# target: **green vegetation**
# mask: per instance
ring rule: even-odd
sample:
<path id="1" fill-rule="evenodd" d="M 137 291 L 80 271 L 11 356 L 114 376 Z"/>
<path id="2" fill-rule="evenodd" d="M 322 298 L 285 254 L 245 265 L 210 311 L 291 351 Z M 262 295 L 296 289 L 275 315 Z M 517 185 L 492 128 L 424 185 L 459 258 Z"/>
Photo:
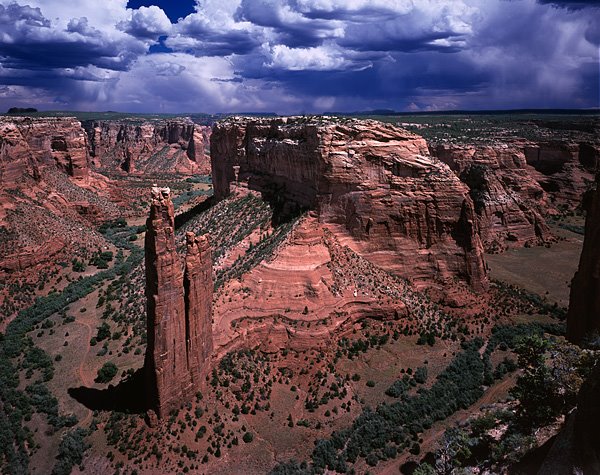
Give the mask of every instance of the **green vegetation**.
<path id="1" fill-rule="evenodd" d="M 118 372 L 118 368 L 115 364 L 111 362 L 107 362 L 98 370 L 97 375 L 95 381 L 99 383 L 106 383 L 111 381 L 115 377 Z"/>
<path id="2" fill-rule="evenodd" d="M 72 426 L 77 420 L 72 416 L 61 416 L 58 411 L 58 403 L 45 384 L 53 376 L 52 359 L 42 350 L 36 347 L 28 334 L 54 314 L 62 312 L 67 306 L 92 292 L 104 281 L 129 274 L 142 260 L 143 250 L 125 240 L 115 239 L 115 244 L 131 250 L 127 259 L 116 259 L 115 265 L 111 268 L 72 282 L 61 292 L 53 292 L 44 297 L 38 297 L 33 305 L 19 312 L 13 321 L 8 325 L 4 334 L 0 341 L 0 426 L 0 470 L 4 473 L 25 473 L 28 469 L 29 452 L 28 447 L 35 447 L 32 433 L 24 424 L 31 416 L 34 410 L 46 415 L 49 424 L 55 429 Z M 35 380 L 23 390 L 19 388 L 19 373 L 24 364 L 31 377 L 39 373 L 40 379 Z M 114 235 L 108 230 L 107 235 Z M 117 226 L 122 226 L 120 221 Z"/>
<path id="3" fill-rule="evenodd" d="M 392 404 L 381 403 L 375 410 L 368 408 L 356 419 L 350 428 L 334 432 L 330 439 L 318 440 L 312 455 L 312 468 L 319 473 L 327 469 L 345 473 L 348 468 L 347 463 L 354 463 L 359 457 L 366 458 L 368 465 L 376 465 L 379 461 L 388 459 L 393 452 L 409 448 L 418 454 L 419 445 L 415 442 L 419 433 L 428 428 L 436 421 L 444 419 L 458 410 L 467 408 L 483 394 L 483 374 L 484 366 L 479 354 L 479 349 L 483 343 L 479 338 L 467 343 L 463 343 L 463 349 L 439 376 L 431 388 L 422 390 L 416 395 Z M 285 468 L 278 466 L 279 473 Z"/>
<path id="4" fill-rule="evenodd" d="M 69 432 L 65 433 L 60 443 L 58 451 L 57 460 L 52 471 L 52 475 L 69 475 L 75 465 L 80 465 L 83 460 L 83 456 L 86 450 L 92 446 L 85 442 L 85 438 L 89 432 L 81 428 L 78 428 Z"/>

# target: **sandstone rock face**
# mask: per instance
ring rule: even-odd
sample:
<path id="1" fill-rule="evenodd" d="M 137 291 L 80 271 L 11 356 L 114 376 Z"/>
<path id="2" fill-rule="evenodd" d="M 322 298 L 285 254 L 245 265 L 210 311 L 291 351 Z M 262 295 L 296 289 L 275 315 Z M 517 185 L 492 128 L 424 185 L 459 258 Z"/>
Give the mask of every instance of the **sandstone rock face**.
<path id="1" fill-rule="evenodd" d="M 318 217 L 343 243 L 382 267 L 418 281 L 444 280 L 457 276 L 468 281 L 476 289 L 486 289 L 487 281 L 482 255 L 483 250 L 478 231 L 478 220 L 468 189 L 446 165 L 431 157 L 424 139 L 392 125 L 371 121 L 345 120 L 309 120 L 298 118 L 263 119 L 246 119 L 234 118 L 214 125 L 211 141 L 211 158 L 214 190 L 217 199 L 225 197 L 236 183 L 261 192 L 282 216 L 300 209 L 315 209 Z"/>
<path id="2" fill-rule="evenodd" d="M 49 165 L 57 166 L 71 177 L 78 180 L 85 180 L 89 174 L 89 158 L 86 135 L 83 130 L 80 122 L 73 118 L 26 118 L 13 117 L 0 119 L 0 182 L 8 184 L 13 183 L 24 174 L 36 178 L 40 178 L 40 168 Z"/>
<path id="3" fill-rule="evenodd" d="M 204 374 L 206 363 L 213 350 L 212 327 L 212 296 L 213 292 L 212 261 L 210 243 L 207 235 L 197 237 L 189 231 L 186 235 L 186 246 L 187 252 L 185 260 L 184 285 L 186 319 L 188 343 L 187 353 L 189 358 L 188 362 L 192 375 Z"/>
<path id="4" fill-rule="evenodd" d="M 571 208 L 577 207 L 581 202 L 583 192 L 587 189 L 587 182 L 593 180 L 593 174 L 599 170 L 600 158 L 600 143 L 576 143 L 553 141 L 555 142 L 532 143 L 524 145 L 524 151 L 527 162 L 538 172 L 537 178 L 541 185 L 554 199 L 557 204 L 565 204 Z"/>
<path id="5" fill-rule="evenodd" d="M 187 236 L 188 256 L 186 260 L 185 282 L 181 263 L 177 252 L 174 233 L 174 209 L 168 188 L 153 188 L 152 201 L 145 241 L 147 314 L 147 333 L 148 344 L 145 359 L 146 381 L 149 407 L 157 412 L 158 417 L 164 417 L 173 409 L 177 409 L 198 390 L 206 367 L 206 359 L 212 350 L 212 271 L 208 239 L 204 237 L 197 239 L 193 234 Z"/>
<path id="6" fill-rule="evenodd" d="M 531 175 L 538 175 L 527 163 L 523 147 L 516 145 L 500 145 L 494 146 L 439 145 L 433 148 L 432 153 L 451 168 L 469 188 L 478 218 L 480 232 L 486 251 L 498 251 L 510 247 L 518 247 L 528 244 L 540 244 L 553 239 L 543 216 L 548 211 L 549 201 L 546 193 L 542 187 Z"/>
<path id="7" fill-rule="evenodd" d="M 168 172 L 210 174 L 210 164 L 207 151 L 210 128 L 197 125 L 187 119 L 170 120 L 139 123 L 124 121 L 90 121 L 83 123 L 89 137 L 91 152 L 97 166 L 112 169 L 120 169 L 127 172 Z"/>
<path id="8" fill-rule="evenodd" d="M 586 218 L 584 242 L 578 269 L 571 283 L 570 304 L 567 319 L 567 338 L 576 343 L 580 343 L 587 338 L 595 336 L 597 339 L 600 332 L 600 173 L 596 178 L 596 188 L 586 201 L 587 214 Z"/>

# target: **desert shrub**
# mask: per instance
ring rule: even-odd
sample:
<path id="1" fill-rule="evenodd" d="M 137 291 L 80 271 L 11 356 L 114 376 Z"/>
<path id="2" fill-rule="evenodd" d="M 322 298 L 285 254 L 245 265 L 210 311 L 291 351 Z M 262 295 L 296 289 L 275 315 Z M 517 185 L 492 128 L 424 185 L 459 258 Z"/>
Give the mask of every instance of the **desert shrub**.
<path id="1" fill-rule="evenodd" d="M 106 383 L 110 381 L 115 377 L 118 372 L 118 368 L 115 364 L 111 362 L 107 362 L 98 370 L 97 375 L 95 381 L 99 383 Z"/>
<path id="2" fill-rule="evenodd" d="M 61 440 L 56 458 L 57 460 L 52 471 L 52 475 L 69 475 L 75 465 L 80 465 L 83 460 L 83 456 L 86 450 L 92 446 L 85 441 L 85 438 L 88 434 L 88 432 L 80 427 L 65 434 Z"/>

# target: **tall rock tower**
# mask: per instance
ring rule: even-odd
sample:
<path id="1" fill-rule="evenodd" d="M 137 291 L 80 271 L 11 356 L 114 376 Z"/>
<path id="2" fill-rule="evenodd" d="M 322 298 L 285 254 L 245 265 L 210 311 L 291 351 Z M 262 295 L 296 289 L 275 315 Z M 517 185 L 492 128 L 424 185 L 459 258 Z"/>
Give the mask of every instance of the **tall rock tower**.
<path id="1" fill-rule="evenodd" d="M 197 237 L 191 232 L 187 232 L 186 237 L 187 254 L 185 262 L 184 285 L 186 316 L 186 331 L 187 341 L 188 363 L 193 377 L 198 374 L 204 374 L 202 370 L 213 349 L 212 332 L 212 294 L 213 290 L 212 269 L 212 260 L 209 240 L 207 235 Z"/>
<path id="2" fill-rule="evenodd" d="M 586 217 L 584 241 L 578 269 L 571 283 L 570 302 L 567 320 L 567 338 L 575 343 L 580 343 L 588 337 L 600 337 L 600 172 L 596 177 L 596 188 L 586 200 Z"/>
<path id="3" fill-rule="evenodd" d="M 166 416 L 171 410 L 179 408 L 184 401 L 192 397 L 198 389 L 207 367 L 206 361 L 212 351 L 212 265 L 209 240 L 205 235 L 197 239 L 193 233 L 188 233 L 185 277 L 176 247 L 174 228 L 174 211 L 169 189 L 154 187 L 152 191 L 152 200 L 145 241 L 147 316 L 147 349 L 145 357 L 146 382 L 149 408 L 155 411 L 159 418 Z"/>

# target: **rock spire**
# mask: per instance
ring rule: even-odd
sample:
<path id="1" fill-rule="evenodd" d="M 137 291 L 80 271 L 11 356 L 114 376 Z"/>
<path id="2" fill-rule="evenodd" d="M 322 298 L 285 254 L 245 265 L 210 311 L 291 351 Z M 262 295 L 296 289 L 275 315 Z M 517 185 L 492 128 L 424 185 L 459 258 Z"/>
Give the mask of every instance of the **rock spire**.
<path id="1" fill-rule="evenodd" d="M 147 307 L 147 336 L 148 342 L 145 360 L 146 382 L 149 408 L 155 411 L 159 418 L 165 417 L 171 410 L 179 408 L 182 403 L 196 393 L 206 372 L 208 358 L 212 350 L 212 266 L 210 246 L 207 236 L 196 237 L 193 233 L 187 233 L 187 254 L 184 273 L 177 251 L 174 230 L 174 210 L 169 188 L 153 187 L 152 200 L 145 241 L 146 285 Z"/>

